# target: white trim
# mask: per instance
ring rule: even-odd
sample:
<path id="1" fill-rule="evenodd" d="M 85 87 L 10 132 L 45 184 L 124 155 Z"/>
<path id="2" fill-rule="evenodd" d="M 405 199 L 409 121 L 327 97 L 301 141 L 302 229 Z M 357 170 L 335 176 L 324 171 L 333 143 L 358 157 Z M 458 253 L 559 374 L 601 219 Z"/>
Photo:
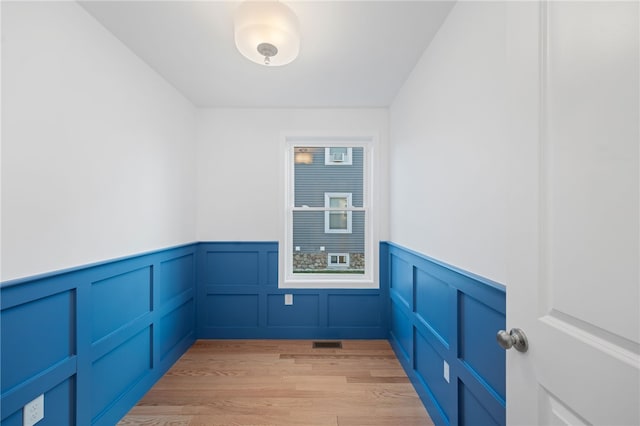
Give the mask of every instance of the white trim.
<path id="1" fill-rule="evenodd" d="M 305 289 L 311 288 L 318 289 L 379 289 L 379 273 L 378 269 L 379 255 L 377 248 L 379 244 L 376 208 L 379 208 L 379 189 L 376 185 L 375 174 L 380 166 L 375 155 L 379 139 L 376 132 L 338 137 L 330 135 L 314 133 L 301 134 L 297 132 L 283 132 L 281 138 L 283 181 L 285 186 L 281 228 L 283 229 L 282 238 L 279 242 L 279 265 L 278 288 Z M 364 147 L 363 176 L 364 180 L 363 197 L 363 208 L 349 208 L 348 211 L 366 211 L 365 238 L 365 265 L 364 274 L 293 274 L 292 237 L 292 214 L 299 209 L 294 206 L 294 197 L 292 181 L 294 176 L 294 147 L 313 147 L 327 146 Z"/>

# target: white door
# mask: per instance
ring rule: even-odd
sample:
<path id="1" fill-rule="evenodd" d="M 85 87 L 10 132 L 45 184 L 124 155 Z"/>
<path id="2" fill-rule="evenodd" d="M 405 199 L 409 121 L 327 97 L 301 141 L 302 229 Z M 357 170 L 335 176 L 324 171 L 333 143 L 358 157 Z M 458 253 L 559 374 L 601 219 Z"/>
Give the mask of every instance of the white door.
<path id="1" fill-rule="evenodd" d="M 640 385 L 639 158 L 640 118 L 639 101 L 639 2 L 515 2 L 507 4 L 508 111 L 511 152 L 510 174 L 508 287 L 507 292 L 507 328 L 521 328 L 528 337 L 529 349 L 525 354 L 512 349 L 507 352 L 507 425 L 593 424 L 598 425 L 640 425 Z"/>

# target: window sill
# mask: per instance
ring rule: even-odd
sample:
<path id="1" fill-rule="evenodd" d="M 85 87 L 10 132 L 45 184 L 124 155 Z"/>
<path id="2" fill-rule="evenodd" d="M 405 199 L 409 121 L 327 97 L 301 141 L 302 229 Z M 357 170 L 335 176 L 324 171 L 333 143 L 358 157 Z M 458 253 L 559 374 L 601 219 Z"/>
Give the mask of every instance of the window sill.
<path id="1" fill-rule="evenodd" d="M 379 284 L 372 279 L 365 278 L 361 279 L 352 279 L 340 277 L 337 277 L 330 279 L 315 277 L 310 277 L 307 279 L 298 279 L 294 278 L 285 280 L 279 283 L 279 288 L 282 289 L 379 289 Z"/>

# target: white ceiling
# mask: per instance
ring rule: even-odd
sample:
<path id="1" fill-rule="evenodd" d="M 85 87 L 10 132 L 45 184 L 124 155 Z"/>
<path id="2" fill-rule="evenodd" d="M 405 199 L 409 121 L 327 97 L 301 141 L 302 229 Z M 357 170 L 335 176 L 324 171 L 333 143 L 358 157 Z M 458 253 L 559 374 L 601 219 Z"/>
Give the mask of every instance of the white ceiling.
<path id="1" fill-rule="evenodd" d="M 233 38 L 233 14 L 240 1 L 82 1 L 83 7 L 134 52 L 199 107 L 384 107 L 389 105 L 453 6 L 454 1 L 286 1 L 299 18 L 302 32 L 300 55 L 293 63 L 283 67 L 267 67 L 250 62 L 236 50 Z"/>

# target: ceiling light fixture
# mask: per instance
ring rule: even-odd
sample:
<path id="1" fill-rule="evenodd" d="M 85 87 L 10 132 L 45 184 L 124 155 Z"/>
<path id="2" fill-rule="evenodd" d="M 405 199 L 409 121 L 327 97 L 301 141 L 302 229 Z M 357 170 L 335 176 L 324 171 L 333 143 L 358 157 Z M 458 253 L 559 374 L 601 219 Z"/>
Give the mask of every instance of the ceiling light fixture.
<path id="1" fill-rule="evenodd" d="M 297 17 L 289 7 L 279 1 L 246 1 L 241 4 L 236 11 L 234 23 L 235 31 L 235 42 L 238 49 L 245 57 L 254 62 L 265 65 L 276 66 L 284 65 L 293 61 L 298 55 L 300 43 L 300 37 L 299 22 Z"/>

